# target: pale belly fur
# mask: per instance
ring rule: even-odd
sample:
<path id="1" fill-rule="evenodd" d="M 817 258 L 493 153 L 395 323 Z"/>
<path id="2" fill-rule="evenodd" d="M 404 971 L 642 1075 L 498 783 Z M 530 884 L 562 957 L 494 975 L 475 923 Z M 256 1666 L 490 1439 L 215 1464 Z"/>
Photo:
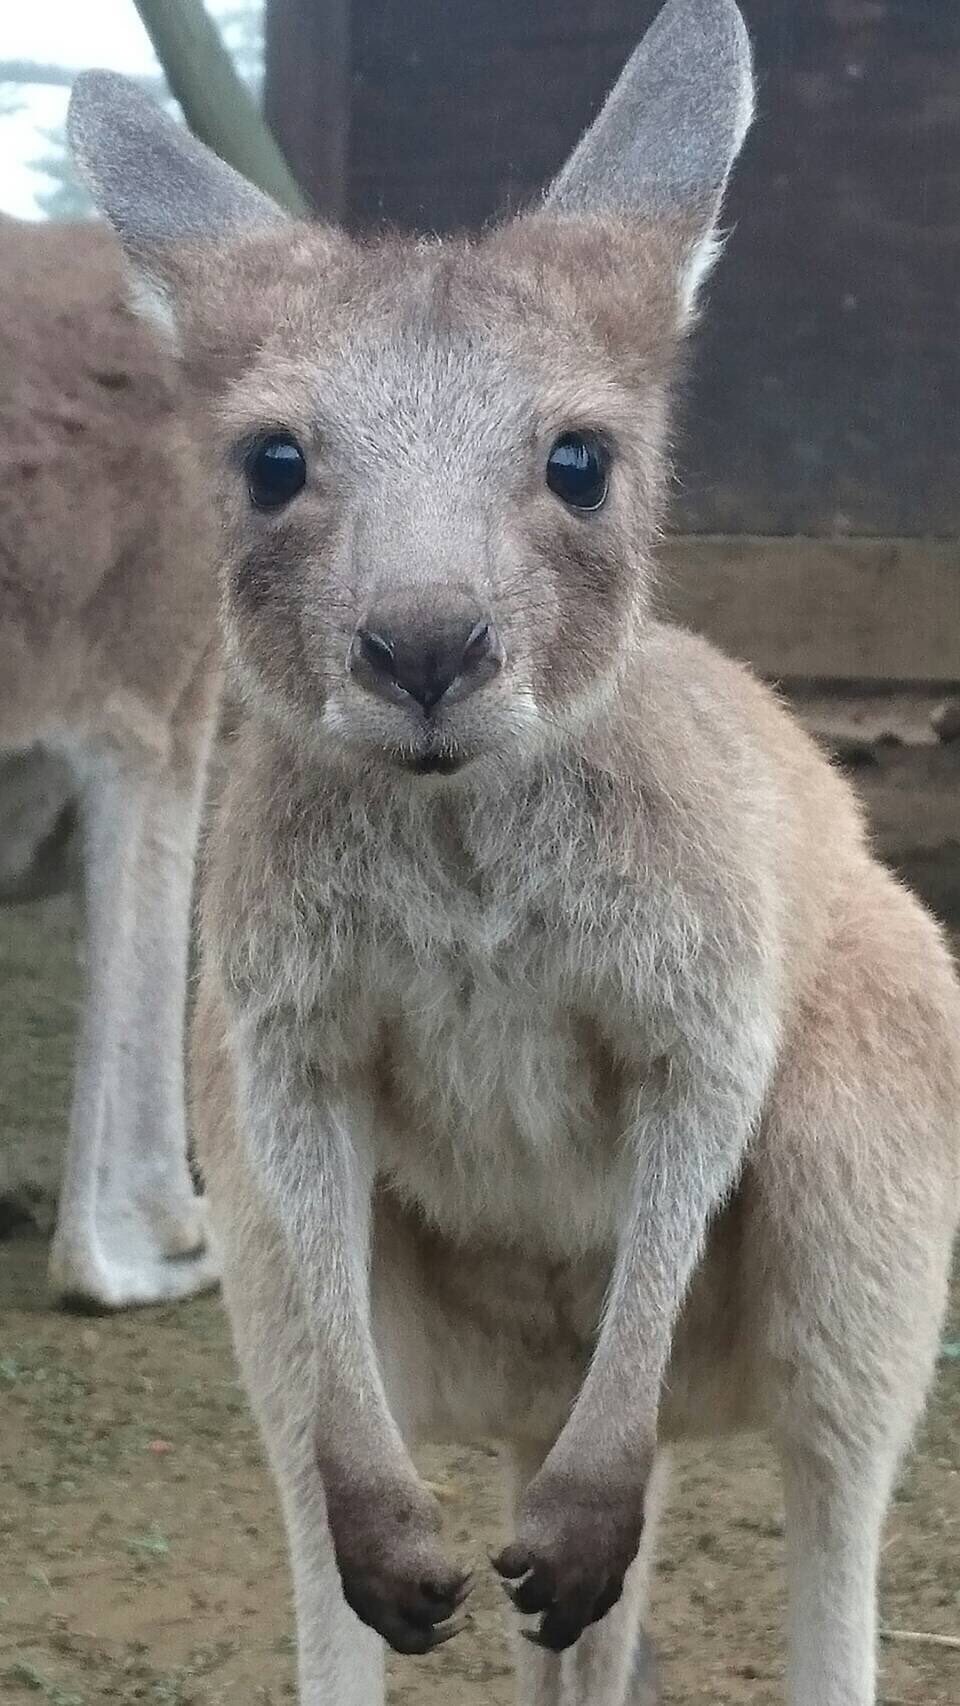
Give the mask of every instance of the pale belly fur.
<path id="1" fill-rule="evenodd" d="M 451 1237 L 486 1237 L 559 1256 L 613 1249 L 631 1168 L 623 1143 L 625 1095 L 623 1069 L 589 1013 L 535 998 L 527 987 L 517 993 L 473 965 L 455 977 L 440 970 L 412 974 L 405 997 L 389 1006 L 377 1030 L 370 1075 L 376 1090 L 377 1143 L 383 1172 L 403 1200 L 419 1205 L 429 1220 Z"/>

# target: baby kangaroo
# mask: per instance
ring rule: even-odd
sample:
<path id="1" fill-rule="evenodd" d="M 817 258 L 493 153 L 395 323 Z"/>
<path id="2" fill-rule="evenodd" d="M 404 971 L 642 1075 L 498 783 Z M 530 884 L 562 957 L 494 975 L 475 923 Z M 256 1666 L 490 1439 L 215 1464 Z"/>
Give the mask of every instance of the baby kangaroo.
<path id="1" fill-rule="evenodd" d="M 960 996 L 938 928 L 871 856 L 852 794 L 769 691 L 700 640 L 656 617 L 652 552 L 664 498 L 667 401 L 676 356 L 715 247 L 719 200 L 752 111 L 749 44 L 734 0 L 670 0 L 541 206 L 472 242 L 353 242 L 327 227 L 292 223 L 118 78 L 97 72 L 79 81 L 71 113 L 74 147 L 137 272 L 139 301 L 166 326 L 208 416 L 209 478 L 224 517 L 223 615 L 233 683 L 246 704 L 210 845 L 194 1076 L 200 1136 L 236 1342 L 285 1506 L 296 1586 L 305 1706 L 375 1706 L 383 1697 L 383 1644 L 421 1654 L 452 1634 L 466 1582 L 439 1548 L 437 1507 L 412 1465 L 410 1443 L 425 1435 L 499 1434 L 511 1452 L 516 1492 L 513 1538 L 496 1563 L 519 1612 L 538 1618 L 518 1657 L 526 1706 L 626 1706 L 639 1698 L 636 1654 L 661 1448 L 688 1432 L 762 1425 L 781 1453 L 787 1502 L 793 1706 L 866 1706 L 874 1700 L 875 1574 L 883 1509 L 933 1367 L 959 1196 Z"/>

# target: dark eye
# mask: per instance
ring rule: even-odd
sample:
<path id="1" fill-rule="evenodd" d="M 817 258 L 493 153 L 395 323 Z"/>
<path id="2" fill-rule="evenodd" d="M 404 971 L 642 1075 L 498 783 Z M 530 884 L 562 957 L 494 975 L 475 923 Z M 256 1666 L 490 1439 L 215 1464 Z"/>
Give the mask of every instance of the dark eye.
<path id="1" fill-rule="evenodd" d="M 592 511 L 602 506 L 607 495 L 610 458 L 607 449 L 595 434 L 584 432 L 567 432 L 558 437 L 551 450 L 547 461 L 546 478 L 548 486 L 561 500 L 573 508 L 583 511 Z"/>
<path id="2" fill-rule="evenodd" d="M 246 462 L 246 473 L 250 498 L 255 507 L 262 509 L 276 509 L 288 503 L 304 486 L 306 478 L 306 463 L 303 451 L 295 438 L 288 433 L 274 433 L 258 441 L 249 452 Z"/>

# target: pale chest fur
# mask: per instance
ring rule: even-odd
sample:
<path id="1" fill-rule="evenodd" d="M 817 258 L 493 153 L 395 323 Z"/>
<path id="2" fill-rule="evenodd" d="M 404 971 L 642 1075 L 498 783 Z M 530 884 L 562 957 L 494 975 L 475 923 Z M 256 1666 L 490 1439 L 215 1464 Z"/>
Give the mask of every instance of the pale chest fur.
<path id="1" fill-rule="evenodd" d="M 272 997 L 295 1010 L 316 1067 L 358 1111 L 371 1110 L 380 1169 L 400 1195 L 451 1235 L 489 1236 L 564 1253 L 611 1248 L 634 1164 L 624 1139 L 646 1096 L 655 1096 L 681 1020 L 675 1009 L 679 965 L 692 955 L 697 931 L 661 881 L 639 882 L 634 861 L 643 855 L 643 825 L 635 827 L 631 861 L 597 834 L 590 801 L 541 802 L 528 798 L 514 816 L 464 813 L 456 822 L 438 809 L 404 818 L 341 823 L 337 841 L 312 839 L 310 863 L 293 887 L 298 911 L 245 939 L 248 949 L 278 966 Z M 551 858 L 530 859 L 531 841 L 552 841 Z"/>
<path id="2" fill-rule="evenodd" d="M 548 939 L 535 949 L 505 945 L 497 955 L 464 945 L 425 967 L 400 951 L 391 963 L 390 995 L 374 984 L 370 992 L 377 1020 L 363 1077 L 373 1085 L 382 1167 L 398 1191 L 449 1232 L 464 1229 L 565 1251 L 603 1247 L 612 1242 L 626 1175 L 621 1143 L 633 1088 L 633 1068 L 616 1055 L 583 989 L 580 1001 L 561 990 Z M 541 962 L 542 979 L 533 978 L 531 960 Z"/>

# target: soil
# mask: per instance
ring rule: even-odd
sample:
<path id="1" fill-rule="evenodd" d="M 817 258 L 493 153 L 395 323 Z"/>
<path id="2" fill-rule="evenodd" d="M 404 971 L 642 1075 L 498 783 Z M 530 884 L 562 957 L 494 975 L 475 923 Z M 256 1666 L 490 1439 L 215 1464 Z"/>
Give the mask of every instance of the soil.
<path id="1" fill-rule="evenodd" d="M 0 1252 L 0 1693 L 13 1706 L 151 1703 L 160 1706 L 275 1706 L 294 1698 L 292 1622 L 282 1535 L 258 1440 L 238 1384 L 217 1299 L 96 1321 L 51 1311 L 45 1293 L 43 1235 L 27 1224 L 6 1227 Z M 651 1618 L 664 1703 L 771 1706 L 782 1701 L 782 1523 L 776 1479 L 768 1449 L 752 1439 L 687 1450 L 679 1456 L 672 1506 L 663 1537 Z M 0 1128 L 10 1167 L 27 1151 L 49 1163 L 60 1141 L 67 1095 L 78 984 L 68 921 L 53 909 L 25 908 L 0 914 Z M 888 1629 L 960 1637 L 960 1283 L 929 1413 L 898 1490 L 884 1544 L 881 1619 Z M 427 1659 L 394 1660 L 390 1699 L 399 1706 L 514 1706 L 500 1593 L 482 1569 L 467 1633 Z M 422 1467 L 441 1491 L 454 1552 L 482 1564 L 501 1527 L 494 1448 L 425 1454 Z M 956 1706 L 960 1698 L 960 1649 L 900 1640 L 883 1642 L 881 1699 L 889 1706 Z"/>

